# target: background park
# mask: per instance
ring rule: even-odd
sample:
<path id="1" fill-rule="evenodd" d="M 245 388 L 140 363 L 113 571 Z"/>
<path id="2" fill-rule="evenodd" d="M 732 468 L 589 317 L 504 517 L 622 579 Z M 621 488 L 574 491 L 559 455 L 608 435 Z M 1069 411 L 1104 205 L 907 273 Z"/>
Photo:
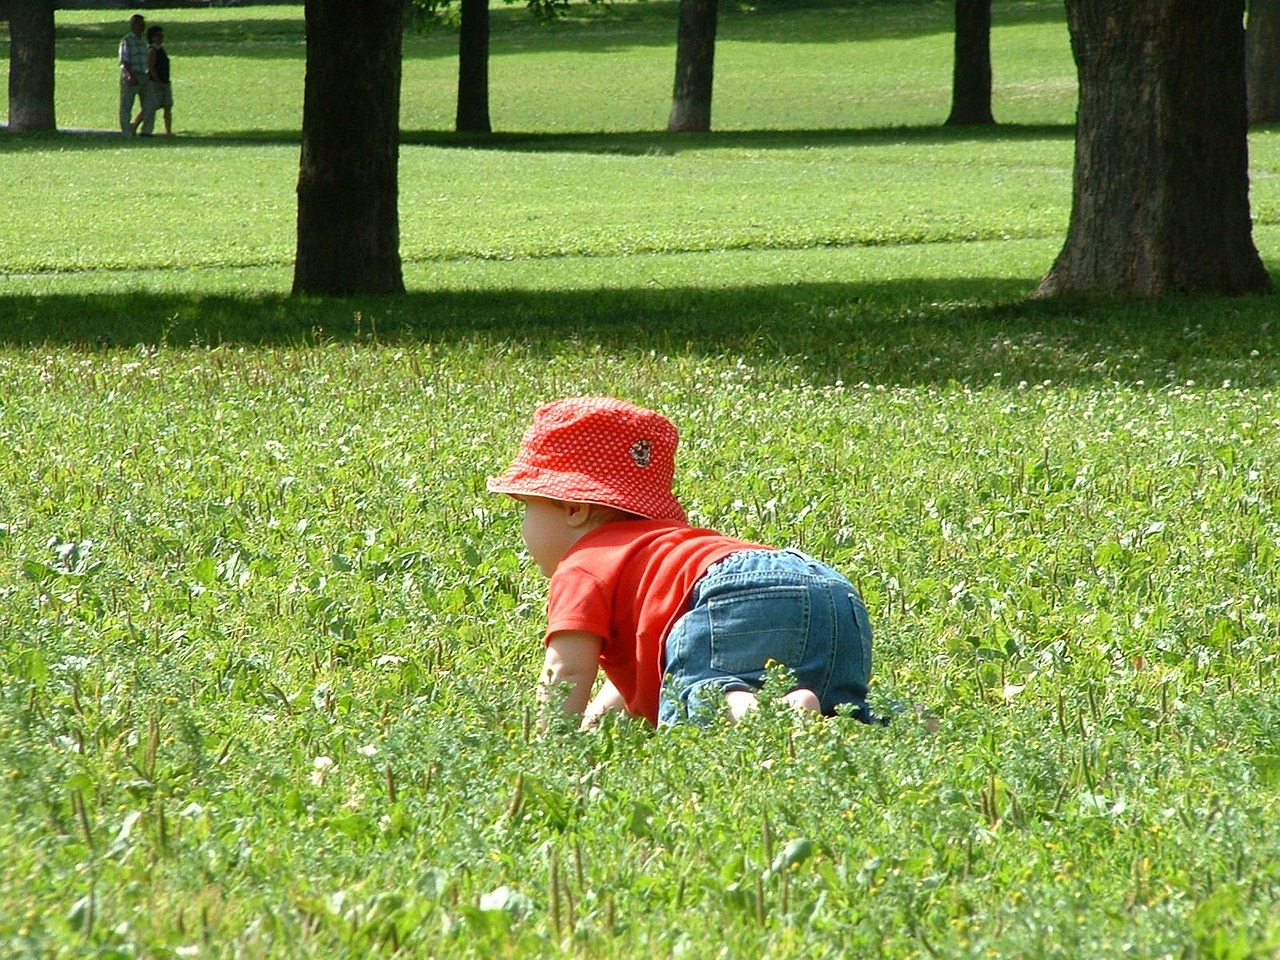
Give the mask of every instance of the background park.
<path id="1" fill-rule="evenodd" d="M 948 126 L 954 8 L 934 1 L 722 4 L 716 50 L 713 131 L 667 134 L 677 7 L 655 2 L 570 7 L 548 22 L 506 5 L 492 8 L 489 136 L 453 133 L 458 34 L 446 25 L 405 31 L 400 108 L 399 242 L 404 295 L 292 296 L 306 47 L 301 6 L 152 10 L 173 59 L 176 137 L 133 141 L 115 133 L 116 51 L 129 11 L 57 12 L 57 133 L 0 136 L 0 955 L 18 957 L 676 956 L 695 957 L 1274 957 L 1280 954 L 1280 774 L 1277 315 L 1275 296 L 1032 297 L 1062 248 L 1071 213 L 1077 77 L 1060 2 L 996 0 L 990 37 L 996 126 Z M 662 409 L 683 432 L 677 486 L 693 520 L 751 539 L 800 546 L 851 574 L 877 626 L 873 702 L 894 720 L 883 729 L 836 721 L 800 725 L 772 700 L 747 724 L 655 733 L 623 719 L 588 735 L 537 736 L 534 688 L 546 584 L 523 555 L 513 506 L 485 493 L 537 403 L 569 393 L 610 393 Z M 1280 136 L 1266 124 L 1247 133 L 1252 240 L 1272 276 L 1280 266 Z"/>

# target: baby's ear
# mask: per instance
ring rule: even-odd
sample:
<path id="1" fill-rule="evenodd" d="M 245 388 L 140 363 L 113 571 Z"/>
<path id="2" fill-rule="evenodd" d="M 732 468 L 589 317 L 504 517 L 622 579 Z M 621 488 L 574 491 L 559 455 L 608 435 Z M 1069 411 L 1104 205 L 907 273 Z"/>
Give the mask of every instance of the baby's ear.
<path id="1" fill-rule="evenodd" d="M 582 527 L 590 521 L 593 515 L 593 505 L 581 502 L 565 501 L 563 507 L 568 525 L 574 528 Z"/>

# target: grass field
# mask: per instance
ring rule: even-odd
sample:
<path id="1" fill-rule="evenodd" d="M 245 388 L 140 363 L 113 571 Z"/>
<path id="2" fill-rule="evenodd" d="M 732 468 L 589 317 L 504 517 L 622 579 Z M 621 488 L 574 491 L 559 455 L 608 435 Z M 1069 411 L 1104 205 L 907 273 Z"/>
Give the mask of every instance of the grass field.
<path id="1" fill-rule="evenodd" d="M 124 17 L 59 11 L 59 135 L 0 139 L 0 824 L 0 957 L 1103 957 L 1280 957 L 1280 705 L 1276 677 L 1280 613 L 1280 361 L 1274 297 L 1043 304 L 1026 300 L 1063 241 L 1070 191 L 1073 74 L 1058 2 L 996 4 L 997 129 L 947 131 L 950 4 L 905 2 L 724 10 L 713 135 L 666 136 L 675 7 L 660 2 L 586 9 L 540 27 L 518 9 L 495 10 L 494 139 L 452 136 L 453 37 L 443 28 L 408 38 L 400 192 L 407 297 L 329 301 L 289 298 L 303 48 L 298 7 L 161 11 L 179 90 L 174 141 L 126 142 L 101 132 L 114 126 L 114 52 Z M 693 519 L 751 539 L 798 545 L 846 570 L 862 589 L 877 631 L 874 701 L 891 725 L 797 724 L 772 700 L 748 724 L 655 733 L 626 721 L 538 738 L 534 692 L 545 585 L 522 552 L 513 505 L 484 493 L 538 402 L 572 392 L 613 393 L 663 409 L 683 432 L 677 488 Z M 1250 135 L 1256 242 L 1274 273 L 1280 264 L 1280 141 L 1263 129 Z"/>

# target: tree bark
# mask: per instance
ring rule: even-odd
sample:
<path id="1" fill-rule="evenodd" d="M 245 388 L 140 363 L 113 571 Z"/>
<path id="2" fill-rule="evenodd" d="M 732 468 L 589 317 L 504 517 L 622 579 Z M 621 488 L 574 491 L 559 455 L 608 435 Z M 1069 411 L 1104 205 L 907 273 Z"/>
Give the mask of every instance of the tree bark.
<path id="1" fill-rule="evenodd" d="M 1095 291 L 1154 297 L 1173 292 L 1249 293 L 1270 290 L 1270 280 L 1252 241 L 1248 181 L 1242 0 L 1067 0 L 1066 8 L 1079 85 L 1072 209 L 1065 245 L 1036 293 L 1039 297 Z"/>
<path id="2" fill-rule="evenodd" d="M 950 125 L 987 125 L 996 123 L 992 112 L 992 74 L 990 48 L 991 16 L 992 0 L 955 0 L 955 26 L 953 91 L 951 111 L 946 123 Z"/>
<path id="3" fill-rule="evenodd" d="M 9 130 L 17 132 L 51 131 L 56 129 L 55 104 L 55 21 L 53 0 L 9 0 L 7 5 L 10 22 L 10 50 L 8 88 L 9 103 L 8 122 Z"/>
<path id="4" fill-rule="evenodd" d="M 404 0 L 306 0 L 304 10 L 306 29 L 306 62 L 298 200 L 297 251 L 292 292 L 324 295 L 393 294 L 405 291 L 398 247 L 398 178 L 399 108 Z"/>
<path id="5" fill-rule="evenodd" d="M 705 132 L 710 130 L 714 58 L 718 11 L 717 0 L 681 0 L 679 8 L 676 65 L 673 100 L 668 123 L 668 132 Z"/>
<path id="6" fill-rule="evenodd" d="M 1280 0 L 1249 0 L 1248 22 L 1246 39 L 1247 51 L 1246 60 L 1249 124 L 1268 123 L 1280 120 Z"/>
<path id="7" fill-rule="evenodd" d="M 460 0 L 459 67 L 455 129 L 459 132 L 491 133 L 488 82 L 490 25 L 488 0 Z"/>

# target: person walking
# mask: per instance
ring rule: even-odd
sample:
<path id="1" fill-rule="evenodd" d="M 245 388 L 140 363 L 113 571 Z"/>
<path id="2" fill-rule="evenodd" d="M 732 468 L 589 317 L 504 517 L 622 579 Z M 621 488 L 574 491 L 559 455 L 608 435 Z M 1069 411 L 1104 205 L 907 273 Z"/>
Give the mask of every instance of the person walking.
<path id="1" fill-rule="evenodd" d="M 136 132 L 132 119 L 133 103 L 138 98 L 145 106 L 149 81 L 148 66 L 148 48 L 143 36 L 145 28 L 145 17 L 135 13 L 130 19 L 130 29 L 119 45 L 120 85 L 119 124 L 122 134 L 131 135 Z M 150 134 L 154 119 L 153 112 L 149 123 L 144 119 L 142 133 Z"/>
<path id="2" fill-rule="evenodd" d="M 147 95 L 143 97 L 142 108 L 133 121 L 134 133 L 144 124 L 148 131 L 154 127 L 156 111 L 162 109 L 165 134 L 172 137 L 172 107 L 174 102 L 170 74 L 170 63 L 168 55 L 164 48 L 164 29 L 158 25 L 153 25 L 145 31 L 148 41 L 148 74 L 150 79 L 147 88 Z"/>

